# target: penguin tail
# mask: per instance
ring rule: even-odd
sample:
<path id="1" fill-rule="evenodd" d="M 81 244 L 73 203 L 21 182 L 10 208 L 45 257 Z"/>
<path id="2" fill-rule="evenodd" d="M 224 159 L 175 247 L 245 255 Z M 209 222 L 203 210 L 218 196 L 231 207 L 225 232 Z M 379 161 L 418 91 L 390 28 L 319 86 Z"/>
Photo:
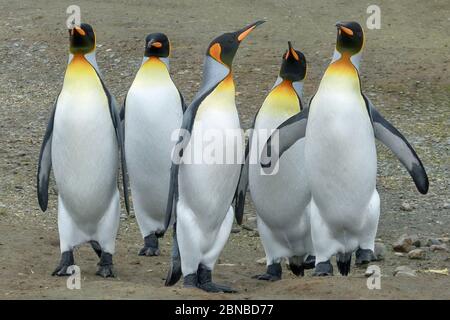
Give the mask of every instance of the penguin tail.
<path id="1" fill-rule="evenodd" d="M 177 240 L 176 231 L 176 221 L 173 225 L 173 240 L 171 260 L 171 264 L 166 278 L 165 285 L 166 286 L 172 286 L 177 283 L 180 279 L 182 275 L 181 264 L 181 259 Z"/>

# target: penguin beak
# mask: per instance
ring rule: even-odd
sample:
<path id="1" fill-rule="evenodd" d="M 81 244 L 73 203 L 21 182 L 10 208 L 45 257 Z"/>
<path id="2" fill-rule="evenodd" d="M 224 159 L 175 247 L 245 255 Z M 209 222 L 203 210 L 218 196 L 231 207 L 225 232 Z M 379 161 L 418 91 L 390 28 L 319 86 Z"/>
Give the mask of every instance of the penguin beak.
<path id="1" fill-rule="evenodd" d="M 148 48 L 152 47 L 156 48 L 160 48 L 162 47 L 162 43 L 153 39 L 151 39 L 148 44 Z"/>
<path id="2" fill-rule="evenodd" d="M 337 22 L 336 25 L 337 29 L 338 27 L 339 33 L 342 32 L 343 32 L 349 36 L 353 36 L 354 33 L 353 32 L 351 29 L 346 27 L 343 23 L 339 22 Z"/>
<path id="3" fill-rule="evenodd" d="M 288 51 L 285 57 L 285 61 L 286 60 L 288 59 L 291 54 L 297 62 L 298 60 L 299 62 L 299 57 L 297 53 L 293 47 L 292 46 L 291 42 L 289 40 L 288 42 Z"/>
<path id="4" fill-rule="evenodd" d="M 237 38 L 238 42 L 242 42 L 256 27 L 267 21 L 264 20 L 259 20 L 245 27 L 237 32 Z"/>

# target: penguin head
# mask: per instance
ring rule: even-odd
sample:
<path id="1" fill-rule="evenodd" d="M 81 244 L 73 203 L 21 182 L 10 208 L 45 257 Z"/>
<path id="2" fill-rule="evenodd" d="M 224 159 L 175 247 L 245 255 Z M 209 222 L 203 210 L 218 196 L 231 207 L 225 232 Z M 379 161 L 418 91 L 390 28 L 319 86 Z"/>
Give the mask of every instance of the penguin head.
<path id="1" fill-rule="evenodd" d="M 220 63 L 225 64 L 230 70 L 232 65 L 233 59 L 238 49 L 241 42 L 259 25 L 265 22 L 264 20 L 260 20 L 249 25 L 235 32 L 226 33 L 216 38 L 211 42 L 209 46 L 206 54 L 214 59 Z"/>
<path id="2" fill-rule="evenodd" d="M 155 56 L 156 57 L 167 58 L 170 53 L 170 43 L 168 38 L 165 34 L 161 33 L 152 33 L 147 36 L 145 40 L 145 49 L 144 56 L 147 57 Z"/>
<path id="3" fill-rule="evenodd" d="M 304 80 L 305 76 L 306 76 L 307 66 L 305 57 L 303 53 L 299 51 L 294 49 L 290 41 L 288 41 L 288 50 L 284 53 L 281 67 L 279 75 L 283 80 L 288 80 L 293 82 L 300 81 Z"/>
<path id="4" fill-rule="evenodd" d="M 336 49 L 341 53 L 346 52 L 354 55 L 361 51 L 363 47 L 364 43 L 364 35 L 362 27 L 356 22 L 336 22 L 337 32 L 337 36 Z"/>
<path id="5" fill-rule="evenodd" d="M 95 50 L 96 43 L 95 34 L 92 27 L 89 24 L 83 23 L 79 26 L 76 26 L 69 30 L 70 38 L 70 52 L 73 54 L 86 54 L 91 52 Z"/>

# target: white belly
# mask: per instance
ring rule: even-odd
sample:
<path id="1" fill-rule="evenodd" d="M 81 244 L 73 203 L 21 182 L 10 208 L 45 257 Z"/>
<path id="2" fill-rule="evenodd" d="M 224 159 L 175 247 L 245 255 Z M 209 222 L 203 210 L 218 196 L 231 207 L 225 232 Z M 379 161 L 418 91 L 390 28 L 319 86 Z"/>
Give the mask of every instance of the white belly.
<path id="1" fill-rule="evenodd" d="M 300 140 L 284 153 L 279 162 L 279 169 L 277 173 L 273 175 L 263 175 L 259 163 L 259 159 L 264 145 L 268 137 L 267 130 L 277 128 L 285 119 L 277 119 L 272 116 L 266 117 L 259 115 L 256 123 L 252 141 L 251 157 L 258 157 L 257 164 L 250 164 L 249 175 L 249 185 L 252 198 L 258 215 L 264 222 L 268 226 L 274 231 L 279 230 L 283 231 L 287 230 L 287 226 L 299 226 L 301 219 L 310 200 L 310 194 L 306 179 L 306 174 L 304 164 L 304 139 Z"/>
<path id="2" fill-rule="evenodd" d="M 52 142 L 52 162 L 55 178 L 60 196 L 64 203 L 65 207 L 75 221 L 99 221 L 108 208 L 117 189 L 118 148 L 115 133 L 108 106 L 106 95 L 95 87 L 85 87 L 82 91 L 76 92 L 69 90 L 63 90 L 59 97 L 55 115 Z"/>
<path id="3" fill-rule="evenodd" d="M 140 209 L 154 216 L 164 217 L 167 201 L 169 187 L 171 160 L 171 153 L 177 137 L 174 132 L 181 127 L 182 115 L 181 99 L 175 86 L 171 82 L 163 86 L 156 87 L 150 86 L 132 86 L 127 96 L 126 105 L 125 134 L 125 142 L 126 158 L 134 203 L 139 202 Z"/>
<path id="4" fill-rule="evenodd" d="M 179 174 L 179 189 L 180 201 L 191 209 L 198 218 L 198 222 L 206 228 L 216 229 L 220 226 L 231 204 L 239 177 L 243 152 L 244 140 L 235 106 L 233 105 L 234 110 L 212 106 L 201 111 L 196 118 L 190 141 L 183 155 L 183 161 L 189 161 L 193 164 L 181 164 Z M 211 143 L 205 143 L 204 139 L 208 132 L 213 135 L 206 140 L 212 137 Z M 227 154 L 229 162 L 226 161 Z"/>
<path id="5" fill-rule="evenodd" d="M 377 163 L 373 129 L 363 99 L 359 93 L 328 90 L 326 94 L 320 94 L 316 95 L 310 107 L 306 136 L 305 151 L 305 163 L 312 196 L 324 219 L 335 223 L 352 225 L 357 224 L 363 219 L 361 214 L 367 206 L 375 189 Z"/>

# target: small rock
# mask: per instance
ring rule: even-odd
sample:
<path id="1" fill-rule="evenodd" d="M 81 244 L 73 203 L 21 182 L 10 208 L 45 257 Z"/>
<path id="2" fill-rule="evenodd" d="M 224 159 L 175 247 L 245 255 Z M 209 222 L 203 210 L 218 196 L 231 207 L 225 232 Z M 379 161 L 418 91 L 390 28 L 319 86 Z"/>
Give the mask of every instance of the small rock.
<path id="1" fill-rule="evenodd" d="M 262 258 L 261 258 L 257 260 L 256 259 L 256 263 L 262 265 L 266 265 L 266 258 L 264 257 Z"/>
<path id="2" fill-rule="evenodd" d="M 432 245 L 431 244 L 430 249 L 432 252 L 439 251 L 447 251 L 447 246 L 445 244 L 441 244 L 439 245 Z"/>
<path id="3" fill-rule="evenodd" d="M 450 202 L 445 202 L 443 206 L 443 209 L 450 209 Z"/>
<path id="4" fill-rule="evenodd" d="M 443 243 L 449 243 L 450 242 L 450 238 L 448 237 L 444 237 L 437 239 Z"/>
<path id="5" fill-rule="evenodd" d="M 238 233 L 242 230 L 240 228 L 232 228 L 231 233 Z"/>
<path id="6" fill-rule="evenodd" d="M 415 270 L 414 270 L 407 266 L 400 266 L 396 268 L 394 272 L 394 276 L 406 276 L 415 277 L 417 276 Z"/>
<path id="7" fill-rule="evenodd" d="M 377 261 L 384 260 L 384 258 L 386 255 L 386 247 L 383 243 L 379 242 L 377 242 L 375 243 L 374 252 L 374 260 Z"/>
<path id="8" fill-rule="evenodd" d="M 393 246 L 394 251 L 399 252 L 403 252 L 407 253 L 412 250 L 413 245 L 418 246 L 416 245 L 420 246 L 420 241 L 416 235 L 411 235 L 403 234 L 396 242 Z"/>
<path id="9" fill-rule="evenodd" d="M 406 255 L 403 253 L 397 252 L 393 253 L 396 255 L 394 256 L 403 257 Z"/>
<path id="10" fill-rule="evenodd" d="M 426 252 L 424 250 L 420 249 L 415 249 L 408 252 L 408 258 L 413 259 L 425 259 L 426 257 Z"/>
<path id="11" fill-rule="evenodd" d="M 408 212 L 413 210 L 413 206 L 412 206 L 407 202 L 406 201 L 402 203 L 400 207 L 400 208 L 402 211 L 406 211 Z"/>
<path id="12" fill-rule="evenodd" d="M 439 245 L 443 243 L 438 239 L 432 238 L 428 238 L 426 242 L 426 246 L 431 247 L 429 246 L 435 245 Z"/>

